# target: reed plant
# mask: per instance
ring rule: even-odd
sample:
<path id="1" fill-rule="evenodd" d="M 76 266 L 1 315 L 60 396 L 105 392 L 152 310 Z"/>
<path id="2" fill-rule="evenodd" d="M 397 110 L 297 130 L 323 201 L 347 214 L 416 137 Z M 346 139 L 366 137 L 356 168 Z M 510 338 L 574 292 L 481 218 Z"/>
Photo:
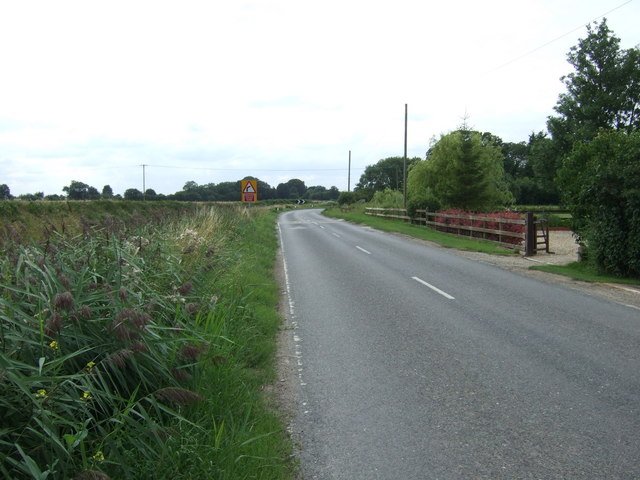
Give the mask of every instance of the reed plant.
<path id="1" fill-rule="evenodd" d="M 270 378 L 273 339 L 279 320 L 270 303 L 272 298 L 251 304 L 254 289 L 240 276 L 252 248 L 243 236 L 259 223 L 268 242 L 274 241 L 273 222 L 266 214 L 237 207 L 203 207 L 177 221 L 161 216 L 138 217 L 126 223 L 115 217 L 85 223 L 82 232 L 71 236 L 51 227 L 38 243 L 24 241 L 24 233 L 13 224 L 3 228 L 0 280 L 0 476 L 13 479 L 281 478 L 288 473 L 288 446 L 280 421 L 269 409 L 260 393 L 261 384 Z M 267 265 L 273 262 L 275 250 L 272 245 L 266 253 L 264 283 L 274 287 Z M 260 307 L 273 312 L 266 323 L 255 316 Z"/>

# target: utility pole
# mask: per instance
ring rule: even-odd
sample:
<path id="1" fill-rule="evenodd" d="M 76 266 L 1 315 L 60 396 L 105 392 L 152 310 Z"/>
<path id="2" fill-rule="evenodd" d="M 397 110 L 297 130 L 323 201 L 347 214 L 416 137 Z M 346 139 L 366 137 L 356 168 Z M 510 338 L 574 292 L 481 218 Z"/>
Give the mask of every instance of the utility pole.
<path id="1" fill-rule="evenodd" d="M 349 150 L 349 154 L 348 173 L 348 190 L 346 191 L 350 192 L 350 180 L 351 162 L 351 150 Z"/>
<path id="2" fill-rule="evenodd" d="M 146 173 L 145 169 L 147 165 L 146 164 L 142 164 L 143 172 L 143 192 L 142 190 L 143 201 L 147 198 L 145 198 L 146 196 Z"/>
<path id="3" fill-rule="evenodd" d="M 407 209 L 407 187 L 406 183 L 407 177 L 406 167 L 407 159 L 407 119 L 408 107 L 405 103 L 404 136 L 404 146 L 403 169 L 403 208 Z"/>

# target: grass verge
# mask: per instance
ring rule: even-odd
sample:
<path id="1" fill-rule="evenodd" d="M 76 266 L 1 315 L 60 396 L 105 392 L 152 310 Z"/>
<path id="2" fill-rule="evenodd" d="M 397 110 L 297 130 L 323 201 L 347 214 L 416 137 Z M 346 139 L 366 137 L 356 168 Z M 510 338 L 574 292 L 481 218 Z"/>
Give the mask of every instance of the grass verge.
<path id="1" fill-rule="evenodd" d="M 274 215 L 267 210 L 235 207 L 207 207 L 177 210 L 175 216 L 137 210 L 126 222 L 112 212 L 93 221 L 88 201 L 79 216 L 65 214 L 65 228 L 42 221 L 48 227 L 34 235 L 25 224 L 6 219 L 0 238 L 0 477 L 16 479 L 155 479 L 159 478 L 284 479 L 291 477 L 290 446 L 283 426 L 261 388 L 273 379 L 275 336 L 279 325 L 277 289 L 272 273 L 277 246 Z"/>
<path id="2" fill-rule="evenodd" d="M 367 215 L 365 214 L 363 208 L 356 207 L 349 211 L 342 211 L 336 207 L 324 210 L 323 214 L 333 218 L 341 218 L 355 223 L 364 224 L 383 231 L 401 233 L 420 239 L 436 243 L 446 248 L 473 251 L 499 255 L 514 255 L 516 251 L 503 248 L 492 242 L 476 239 L 467 238 L 436 231 L 430 228 L 411 224 L 398 220 L 393 220 Z"/>
<path id="3" fill-rule="evenodd" d="M 566 276 L 578 281 L 594 283 L 610 283 L 632 285 L 640 285 L 640 278 L 622 278 L 604 274 L 598 273 L 594 267 L 585 262 L 573 262 L 566 265 L 542 265 L 529 267 L 532 270 L 536 270 Z"/>

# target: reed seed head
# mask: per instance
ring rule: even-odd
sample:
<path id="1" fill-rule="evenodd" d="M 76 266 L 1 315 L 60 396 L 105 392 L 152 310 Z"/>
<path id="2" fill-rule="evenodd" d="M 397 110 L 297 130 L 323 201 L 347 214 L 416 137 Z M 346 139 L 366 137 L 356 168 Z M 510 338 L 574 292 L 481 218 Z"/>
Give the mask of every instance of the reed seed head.
<path id="1" fill-rule="evenodd" d="M 175 387 L 159 389 L 154 395 L 161 401 L 162 401 L 179 405 L 188 405 L 203 400 L 202 396 L 192 391 Z"/>
<path id="2" fill-rule="evenodd" d="M 54 300 L 54 307 L 59 310 L 64 310 L 68 311 L 72 309 L 74 305 L 74 300 L 72 294 L 68 291 L 63 293 L 55 295 Z"/>
<path id="3" fill-rule="evenodd" d="M 61 329 L 63 325 L 62 316 L 56 312 L 51 315 L 45 322 L 45 335 L 52 337 L 59 334 Z"/>

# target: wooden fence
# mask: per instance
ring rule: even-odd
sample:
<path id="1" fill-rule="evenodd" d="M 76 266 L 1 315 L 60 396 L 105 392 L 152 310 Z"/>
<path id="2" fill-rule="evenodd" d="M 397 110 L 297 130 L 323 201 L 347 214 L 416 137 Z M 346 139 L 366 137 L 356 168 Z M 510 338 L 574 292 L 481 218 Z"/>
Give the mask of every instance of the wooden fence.
<path id="1" fill-rule="evenodd" d="M 421 216 L 409 217 L 405 208 L 381 208 L 367 207 L 364 212 L 368 215 L 396 219 L 428 226 L 437 230 L 464 236 L 479 238 L 494 242 L 505 248 L 521 250 L 524 246 L 525 255 L 535 255 L 543 247 L 549 253 L 549 234 L 548 226 L 545 221 L 536 219 L 532 212 L 527 212 L 523 217 L 519 219 L 467 214 L 457 214 L 430 212 L 423 210 L 416 210 L 416 214 Z M 521 228 L 509 227 L 512 225 L 521 225 Z M 498 228 L 490 228 L 496 224 Z"/>

